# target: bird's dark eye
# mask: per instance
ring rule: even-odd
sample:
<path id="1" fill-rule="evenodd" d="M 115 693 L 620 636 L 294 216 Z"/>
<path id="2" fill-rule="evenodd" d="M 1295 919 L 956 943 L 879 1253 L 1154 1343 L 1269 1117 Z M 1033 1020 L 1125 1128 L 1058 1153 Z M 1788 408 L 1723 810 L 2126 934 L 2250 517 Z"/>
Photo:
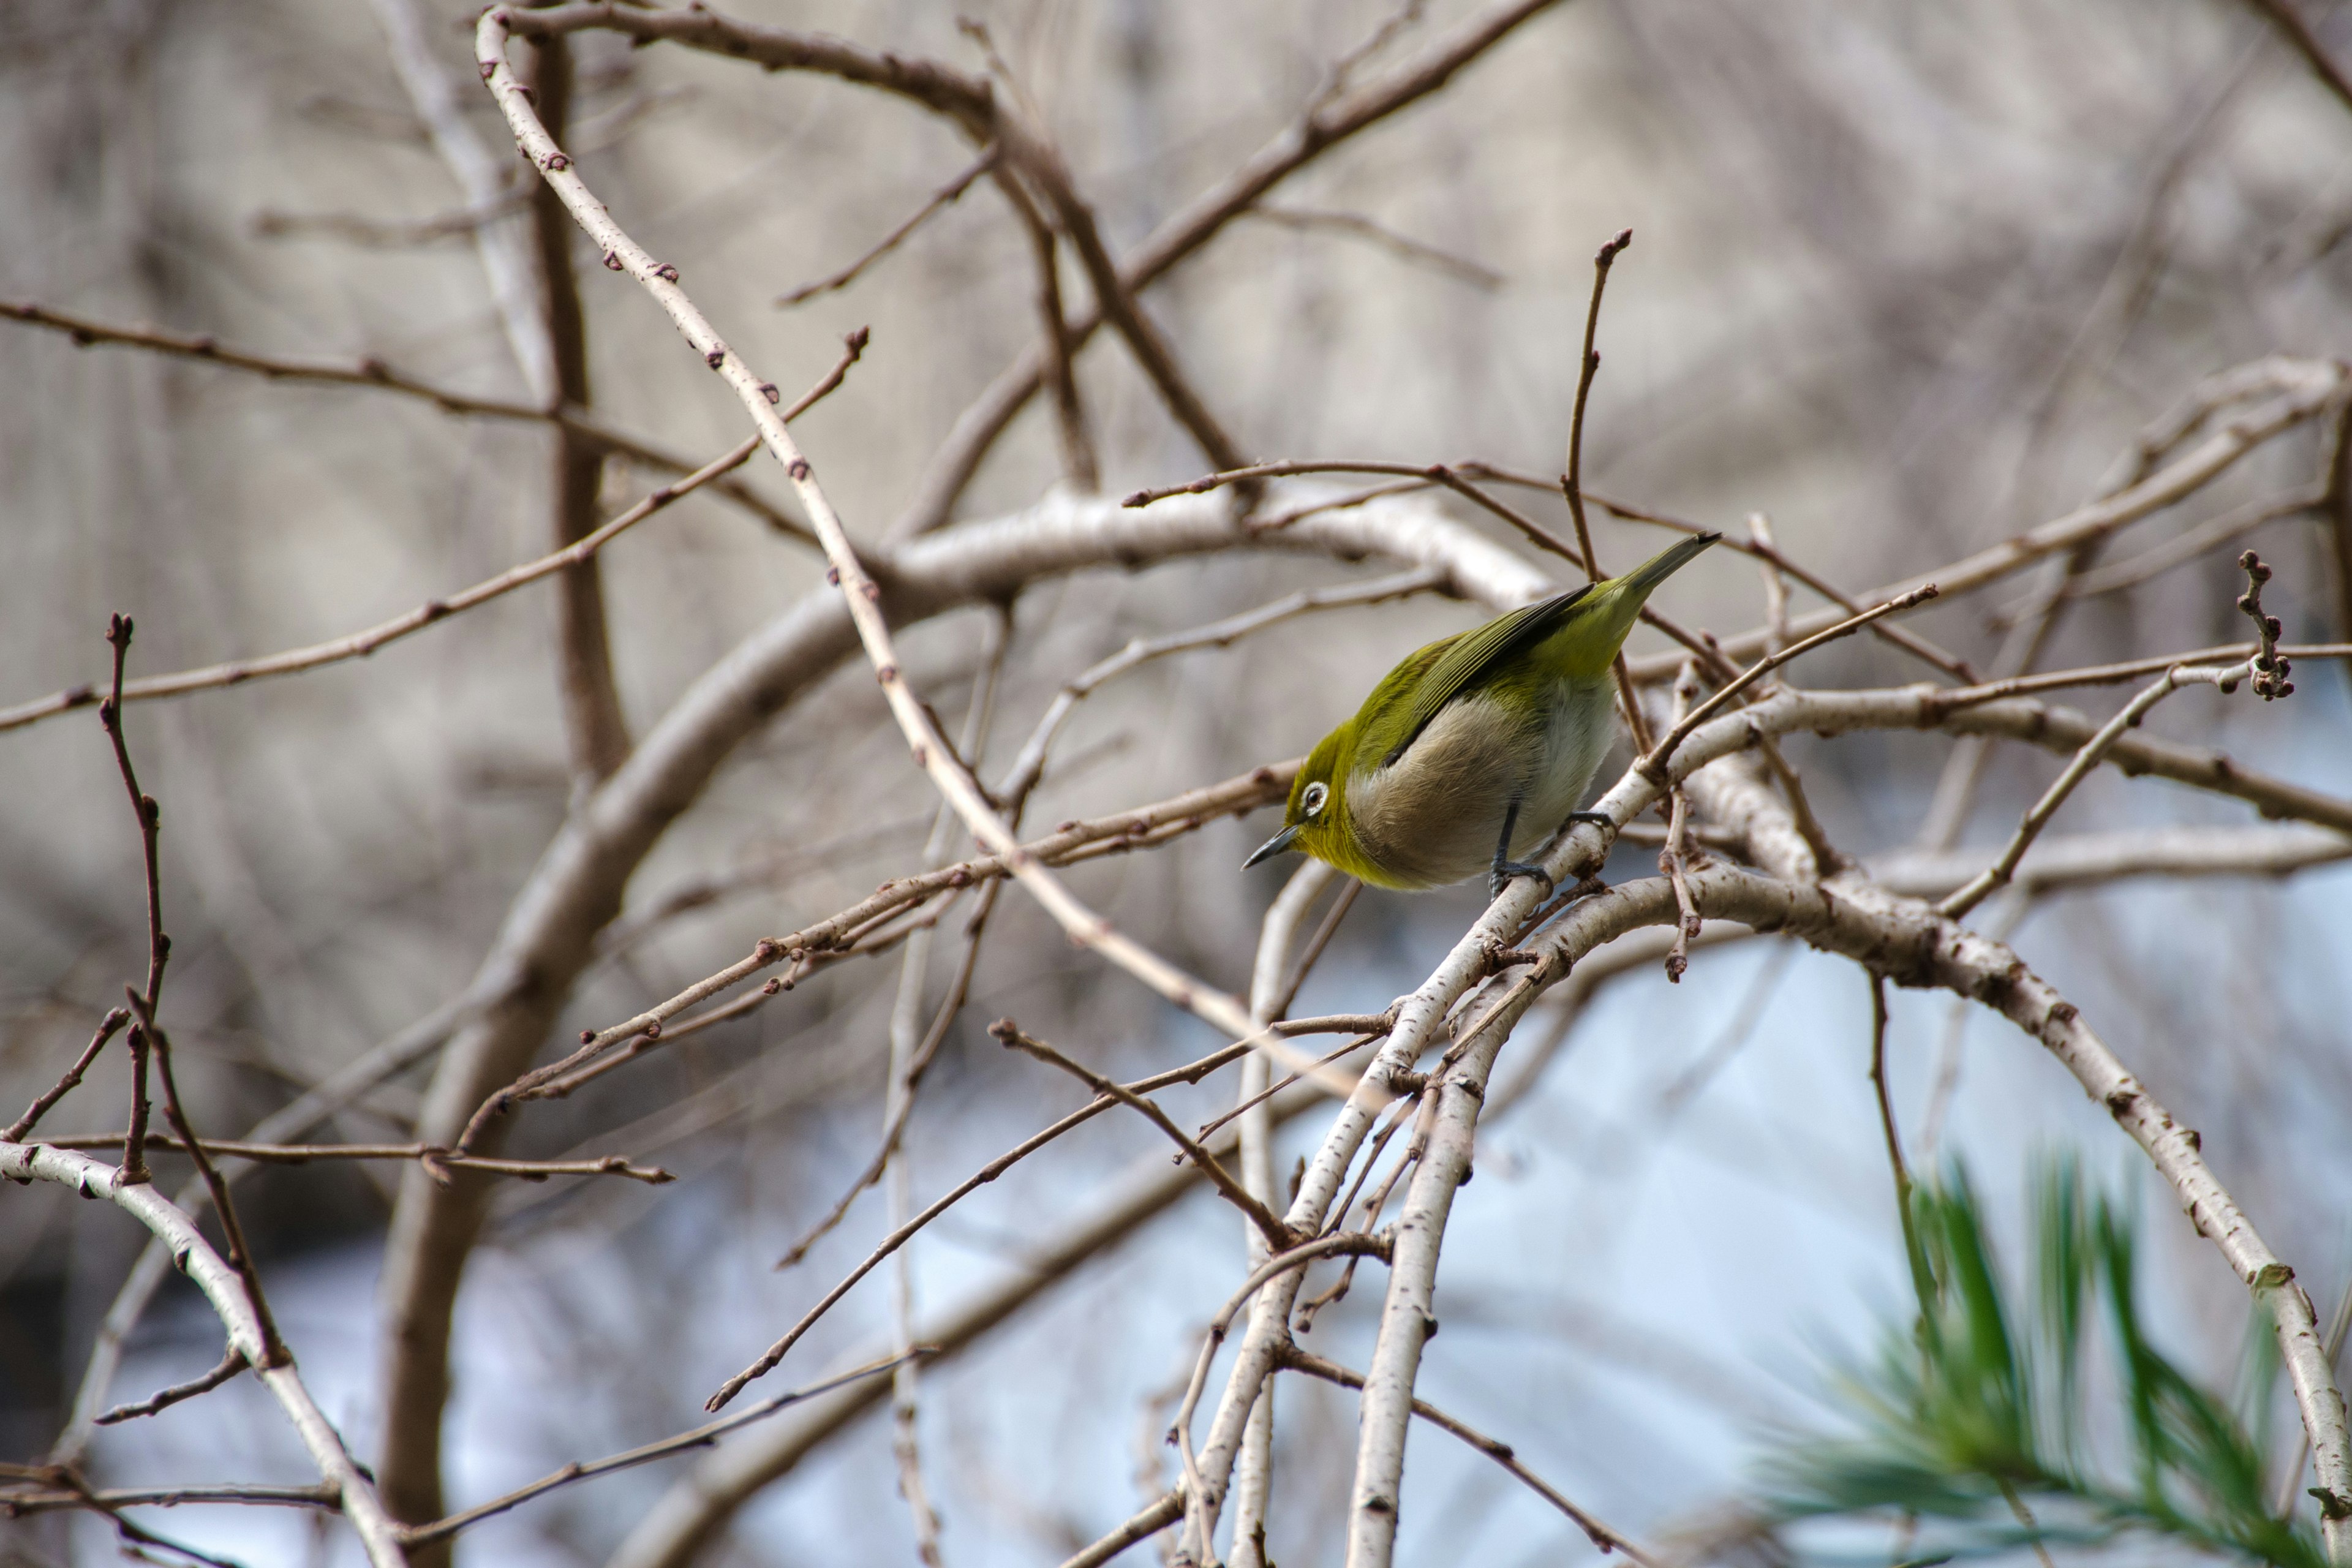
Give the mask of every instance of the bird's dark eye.
<path id="1" fill-rule="evenodd" d="M 1304 815 L 1312 817 L 1318 816 L 1326 805 L 1328 795 L 1328 787 L 1319 781 L 1309 784 L 1303 794 L 1301 803 Z"/>

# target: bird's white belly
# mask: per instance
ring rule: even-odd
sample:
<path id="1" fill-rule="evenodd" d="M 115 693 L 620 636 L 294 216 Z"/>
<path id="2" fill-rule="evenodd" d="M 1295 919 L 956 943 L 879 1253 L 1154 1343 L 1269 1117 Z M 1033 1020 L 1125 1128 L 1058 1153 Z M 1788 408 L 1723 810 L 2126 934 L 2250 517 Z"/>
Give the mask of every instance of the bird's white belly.
<path id="1" fill-rule="evenodd" d="M 1504 714 L 1490 697 L 1478 694 L 1450 704 L 1434 718 L 1394 764 L 1351 776 L 1347 798 L 1352 825 L 1369 859 L 1390 874 L 1384 879 L 1398 887 L 1428 888 L 1461 880 L 1489 869 L 1512 802 L 1520 803 L 1509 853 L 1522 859 L 1548 839 L 1578 807 L 1613 737 L 1610 686 L 1605 677 L 1599 684 L 1562 682 L 1539 722 L 1530 724 Z"/>

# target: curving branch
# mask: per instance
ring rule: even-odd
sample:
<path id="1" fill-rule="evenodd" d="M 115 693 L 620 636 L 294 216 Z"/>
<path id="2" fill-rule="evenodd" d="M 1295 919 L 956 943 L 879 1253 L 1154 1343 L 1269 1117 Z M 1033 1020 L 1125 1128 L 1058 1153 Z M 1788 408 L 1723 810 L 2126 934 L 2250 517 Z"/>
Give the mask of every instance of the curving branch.
<path id="1" fill-rule="evenodd" d="M 121 1171 L 73 1152 L 37 1144 L 0 1143 L 0 1174 L 20 1181 L 45 1180 L 65 1186 L 86 1198 L 102 1198 L 124 1209 L 167 1246 L 177 1268 L 201 1290 L 227 1331 L 230 1350 L 244 1361 L 277 1400 L 360 1537 L 372 1568 L 404 1568 L 407 1562 L 394 1522 L 372 1485 L 310 1396 L 291 1358 L 278 1351 L 247 1295 L 245 1279 L 204 1240 L 194 1221 L 147 1182 L 127 1182 Z"/>

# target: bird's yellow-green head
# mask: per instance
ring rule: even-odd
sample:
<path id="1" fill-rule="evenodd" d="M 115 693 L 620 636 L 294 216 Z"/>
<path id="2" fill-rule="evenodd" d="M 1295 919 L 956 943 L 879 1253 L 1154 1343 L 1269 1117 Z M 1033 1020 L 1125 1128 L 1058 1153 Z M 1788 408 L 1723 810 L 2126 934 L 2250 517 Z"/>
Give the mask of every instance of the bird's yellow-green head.
<path id="1" fill-rule="evenodd" d="M 1283 851 L 1297 849 L 1367 880 L 1381 881 L 1371 867 L 1359 867 L 1349 821 L 1345 784 L 1361 715 L 1345 721 L 1315 746 L 1295 777 L 1286 805 L 1283 829 L 1246 860 L 1244 869 Z"/>
<path id="2" fill-rule="evenodd" d="M 1528 605 L 1410 654 L 1376 686 L 1360 709 L 1315 746 L 1293 782 L 1281 830 L 1246 860 L 1245 868 L 1288 849 L 1305 852 L 1365 881 L 1387 887 L 1426 888 L 1471 875 L 1492 860 L 1500 868 L 1517 844 L 1547 837 L 1578 804 L 1612 735 L 1611 667 L 1652 590 L 1720 537 L 1710 532 L 1684 538 L 1622 575 Z"/>

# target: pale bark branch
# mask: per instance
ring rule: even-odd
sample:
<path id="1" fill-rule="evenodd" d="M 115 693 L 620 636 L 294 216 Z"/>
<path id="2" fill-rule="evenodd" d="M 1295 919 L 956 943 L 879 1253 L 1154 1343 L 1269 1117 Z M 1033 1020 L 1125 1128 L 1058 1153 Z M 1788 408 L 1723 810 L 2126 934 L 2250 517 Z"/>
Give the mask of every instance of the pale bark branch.
<path id="1" fill-rule="evenodd" d="M 308 1392 L 291 1359 L 272 1355 L 272 1342 L 257 1315 L 239 1274 L 205 1242 L 194 1221 L 146 1182 L 126 1183 L 121 1171 L 69 1152 L 37 1144 L 0 1143 L 0 1176 L 53 1182 L 89 1198 L 102 1198 L 124 1209 L 165 1244 L 176 1267 L 201 1290 L 227 1331 L 230 1348 L 250 1365 L 278 1402 L 360 1537 L 372 1568 L 404 1568 L 407 1561 L 383 1503 Z"/>

